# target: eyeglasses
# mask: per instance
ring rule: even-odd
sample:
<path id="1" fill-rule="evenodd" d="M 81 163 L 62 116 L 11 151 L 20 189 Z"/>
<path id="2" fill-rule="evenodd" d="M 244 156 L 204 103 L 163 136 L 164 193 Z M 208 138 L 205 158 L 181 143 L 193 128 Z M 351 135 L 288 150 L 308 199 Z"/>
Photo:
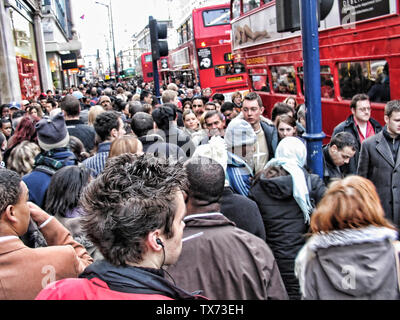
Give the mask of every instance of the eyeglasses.
<path id="1" fill-rule="evenodd" d="M 196 104 L 191 105 L 194 107 L 202 107 L 204 105 L 197 104 L 199 105 Z"/>

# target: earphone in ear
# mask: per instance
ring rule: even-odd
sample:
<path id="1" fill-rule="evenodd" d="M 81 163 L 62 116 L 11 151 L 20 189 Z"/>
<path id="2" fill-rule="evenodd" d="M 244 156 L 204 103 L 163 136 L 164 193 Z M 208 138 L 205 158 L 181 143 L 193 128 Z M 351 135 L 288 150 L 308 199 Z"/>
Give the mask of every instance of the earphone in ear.
<path id="1" fill-rule="evenodd" d="M 158 237 L 156 240 L 156 242 L 157 244 L 163 247 L 164 247 L 163 243 L 162 242 Z"/>

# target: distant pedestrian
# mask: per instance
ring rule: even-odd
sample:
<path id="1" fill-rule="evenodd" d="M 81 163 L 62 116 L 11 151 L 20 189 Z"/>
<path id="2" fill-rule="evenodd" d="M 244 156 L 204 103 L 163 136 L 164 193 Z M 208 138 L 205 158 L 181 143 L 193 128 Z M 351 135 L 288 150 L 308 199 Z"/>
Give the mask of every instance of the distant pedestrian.
<path id="1" fill-rule="evenodd" d="M 350 109 L 352 113 L 345 121 L 336 126 L 332 134 L 332 137 L 338 133 L 343 131 L 351 133 L 356 140 L 356 152 L 353 158 L 351 158 L 350 162 L 341 167 L 341 171 L 346 175 L 357 173 L 357 169 L 361 145 L 364 141 L 382 130 L 380 123 L 371 117 L 371 107 L 368 95 L 364 94 L 357 94 L 352 99 L 350 105 Z"/>
<path id="2" fill-rule="evenodd" d="M 344 178 L 344 175 L 340 168 L 344 165 L 350 163 L 351 159 L 355 156 L 357 148 L 357 143 L 354 137 L 351 133 L 347 132 L 340 132 L 333 136 L 329 144 L 323 148 L 323 177 L 324 181 L 327 186 L 335 179 L 340 179 Z"/>
<path id="3" fill-rule="evenodd" d="M 84 145 L 86 150 L 90 153 L 94 148 L 95 144 L 96 134 L 94 128 L 83 123 L 80 119 L 81 106 L 78 99 L 73 96 L 66 96 L 59 105 L 63 111 L 65 118 L 67 129 L 70 135 L 70 136 L 74 136 L 80 139 Z"/>
<path id="4" fill-rule="evenodd" d="M 97 115 L 94 125 L 95 130 L 101 142 L 98 146 L 97 151 L 95 155 L 85 160 L 83 163 L 88 168 L 93 170 L 95 176 L 99 175 L 103 170 L 110 151 L 111 143 L 116 139 L 126 134 L 123 121 L 118 113 L 114 111 L 108 111 Z"/>

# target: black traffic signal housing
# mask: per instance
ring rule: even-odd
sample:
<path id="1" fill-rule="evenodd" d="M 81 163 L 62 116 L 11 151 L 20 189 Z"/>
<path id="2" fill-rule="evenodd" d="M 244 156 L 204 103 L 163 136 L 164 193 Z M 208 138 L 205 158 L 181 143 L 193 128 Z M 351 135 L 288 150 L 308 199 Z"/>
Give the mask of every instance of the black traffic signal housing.
<path id="1" fill-rule="evenodd" d="M 152 57 L 153 61 L 159 60 L 161 56 L 162 57 L 168 55 L 168 48 L 167 35 L 168 25 L 165 23 L 159 23 L 151 17 L 149 19 L 149 25 L 151 41 Z"/>
<path id="2" fill-rule="evenodd" d="M 276 0 L 276 7 L 277 29 L 278 33 L 288 32 L 292 32 L 300 30 L 301 26 L 300 17 L 300 0 Z M 319 21 L 324 20 L 330 12 L 333 6 L 334 0 L 317 0 L 318 11 Z"/>

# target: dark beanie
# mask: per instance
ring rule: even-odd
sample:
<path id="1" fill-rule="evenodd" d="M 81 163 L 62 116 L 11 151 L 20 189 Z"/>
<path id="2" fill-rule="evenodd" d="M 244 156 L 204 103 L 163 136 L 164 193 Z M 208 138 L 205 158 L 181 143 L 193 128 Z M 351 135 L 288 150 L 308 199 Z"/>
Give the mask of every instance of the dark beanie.
<path id="1" fill-rule="evenodd" d="M 49 151 L 53 149 L 62 148 L 68 146 L 69 142 L 69 136 L 63 114 L 59 113 L 52 118 L 48 117 L 44 118 L 36 124 L 36 128 L 39 146 L 45 151 Z"/>

